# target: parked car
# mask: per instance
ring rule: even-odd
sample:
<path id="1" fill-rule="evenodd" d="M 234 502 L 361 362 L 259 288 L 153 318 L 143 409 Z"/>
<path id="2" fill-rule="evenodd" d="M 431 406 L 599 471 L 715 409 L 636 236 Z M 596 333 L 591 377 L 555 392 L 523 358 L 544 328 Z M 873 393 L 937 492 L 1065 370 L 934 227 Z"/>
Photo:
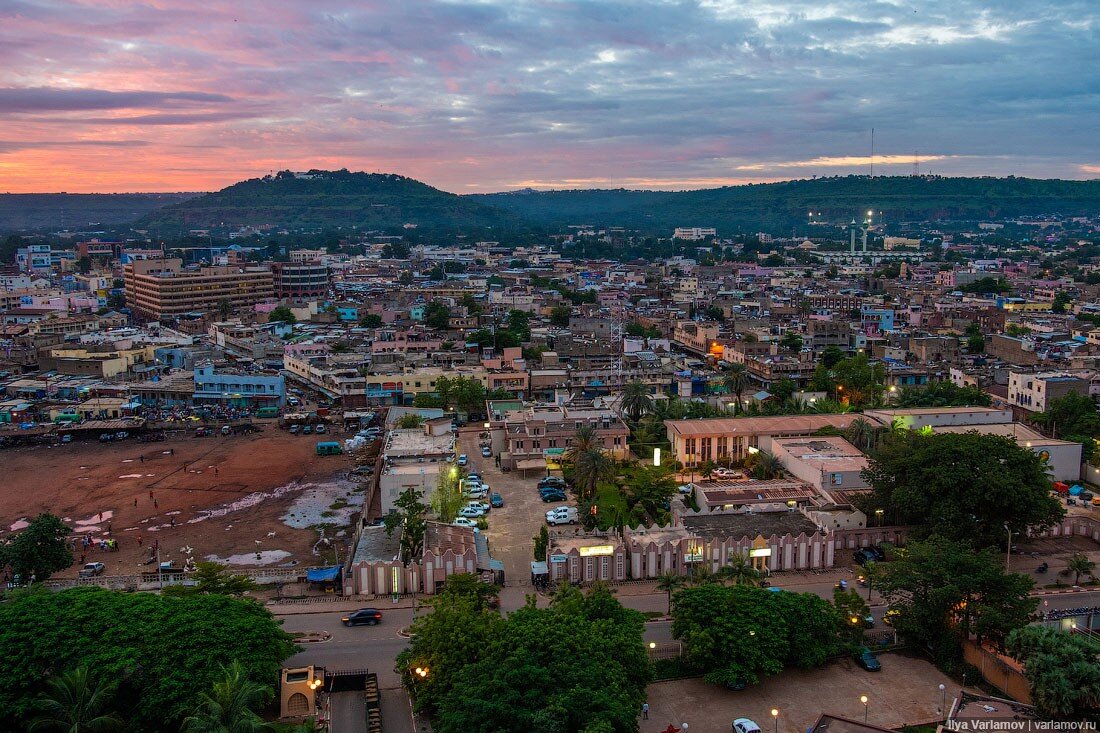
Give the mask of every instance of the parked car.
<path id="1" fill-rule="evenodd" d="M 689 495 L 693 493 L 695 489 L 695 485 L 692 483 L 689 483 L 678 486 L 678 492 L 682 495 Z"/>
<path id="2" fill-rule="evenodd" d="M 466 479 L 468 481 L 478 482 L 480 483 L 482 479 L 479 473 L 475 471 L 472 471 L 467 474 Z"/>
<path id="3" fill-rule="evenodd" d="M 504 506 L 504 500 L 501 494 L 497 492 L 493 492 L 490 497 L 490 505 L 494 508 L 500 508 Z"/>
<path id="4" fill-rule="evenodd" d="M 544 503 L 560 501 L 566 501 L 568 498 L 564 491 L 553 489 L 547 489 L 539 492 Z"/>
<path id="5" fill-rule="evenodd" d="M 232 432 L 229 425 L 223 425 L 220 430 L 221 435 L 225 436 L 229 436 Z"/>
<path id="6" fill-rule="evenodd" d="M 451 523 L 455 526 L 471 528 L 477 531 L 477 523 L 472 519 L 465 517 L 458 517 Z"/>
<path id="7" fill-rule="evenodd" d="M 318 434 L 324 434 L 326 431 L 326 426 L 322 424 L 318 424 L 315 431 Z"/>
<path id="8" fill-rule="evenodd" d="M 460 509 L 458 513 L 459 517 L 473 519 L 482 517 L 485 513 L 483 509 L 479 507 L 475 507 L 467 505 Z"/>
<path id="9" fill-rule="evenodd" d="M 881 671 L 882 667 L 876 656 L 872 653 L 870 649 L 865 646 L 853 652 L 853 657 L 856 663 L 865 670 L 873 672 L 877 671 Z"/>
<path id="10" fill-rule="evenodd" d="M 290 434 L 298 434 L 300 430 L 300 426 L 297 424 L 292 424 L 289 429 Z"/>
<path id="11" fill-rule="evenodd" d="M 711 478 L 724 479 L 732 479 L 740 476 L 739 472 L 732 469 L 719 467 L 721 468 L 715 468 L 711 473 Z"/>
<path id="12" fill-rule="evenodd" d="M 487 513 L 491 510 L 491 506 L 488 502 L 477 500 L 467 502 L 466 506 L 479 509 L 486 513 Z"/>
<path id="13" fill-rule="evenodd" d="M 468 456 L 465 454 L 460 454 L 458 458 L 457 464 L 460 466 L 466 466 L 468 463 Z"/>
<path id="14" fill-rule="evenodd" d="M 490 446 L 483 446 L 481 449 L 481 453 L 482 457 L 487 458 L 492 457 L 492 452 Z"/>
<path id="15" fill-rule="evenodd" d="M 576 524 L 578 520 L 578 513 L 576 507 L 566 506 L 562 506 L 550 510 L 546 512 L 546 519 L 547 523 L 552 525 L 571 524 Z"/>
<path id="16" fill-rule="evenodd" d="M 738 718 L 733 721 L 731 728 L 734 733 L 760 733 L 761 729 L 755 722 L 747 718 Z"/>
<path id="17" fill-rule="evenodd" d="M 195 429 L 195 437 L 206 437 L 211 435 L 211 430 L 204 427 L 200 427 Z"/>
<path id="18" fill-rule="evenodd" d="M 548 486 L 557 486 L 555 487 L 565 488 L 567 484 L 564 479 L 552 476 L 550 477 L 546 477 L 540 480 L 537 485 L 540 488 Z"/>
<path id="19" fill-rule="evenodd" d="M 302 429 L 302 431 L 301 431 L 303 435 L 307 435 L 312 434 L 313 430 L 312 426 L 310 425 L 305 425 Z"/>
<path id="20" fill-rule="evenodd" d="M 465 497 L 468 499 L 483 499 L 488 497 L 489 493 L 487 487 L 478 487 L 476 488 L 468 489 L 465 493 Z"/>
<path id="21" fill-rule="evenodd" d="M 94 577 L 102 574 L 105 569 L 105 564 L 101 562 L 92 562 L 84 565 L 82 569 L 78 572 L 80 577 Z"/>
<path id="22" fill-rule="evenodd" d="M 369 608 L 356 611 L 341 619 L 345 626 L 366 625 L 376 625 L 380 623 L 382 619 L 382 613 L 377 609 Z"/>
<path id="23" fill-rule="evenodd" d="M 856 564 L 863 565 L 869 562 L 873 562 L 877 560 L 875 553 L 868 548 L 863 548 L 856 550 L 853 554 L 853 559 Z"/>

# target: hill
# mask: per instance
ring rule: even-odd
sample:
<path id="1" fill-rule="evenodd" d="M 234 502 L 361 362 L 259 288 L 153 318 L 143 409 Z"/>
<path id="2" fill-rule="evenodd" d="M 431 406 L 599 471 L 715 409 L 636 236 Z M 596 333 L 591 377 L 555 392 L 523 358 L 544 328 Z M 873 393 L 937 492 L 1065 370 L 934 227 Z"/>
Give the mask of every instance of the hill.
<path id="1" fill-rule="evenodd" d="M 1100 208 L 1100 180 L 1085 181 L 997 178 L 889 177 L 848 176 L 675 192 L 616 190 L 522 191 L 468 196 L 484 204 L 504 209 L 534 226 L 561 226 L 569 224 L 621 225 L 665 233 L 677 226 L 715 226 L 724 234 L 763 229 L 774 231 L 807 223 L 808 211 L 821 212 L 823 220 L 842 221 L 858 217 L 865 210 L 882 211 L 888 221 L 952 219 L 987 219 L 1041 214 L 1094 215 Z"/>
<path id="2" fill-rule="evenodd" d="M 282 227 L 357 227 L 361 229 L 395 229 L 409 223 L 426 230 L 453 230 L 503 226 L 513 219 L 513 215 L 474 200 L 436 189 L 413 179 L 391 174 L 372 174 L 343 171 L 313 171 L 298 175 L 285 171 L 275 175 L 246 180 L 221 190 L 152 212 L 140 223 L 160 231 L 269 224 Z"/>
<path id="3" fill-rule="evenodd" d="M 152 211 L 168 205 L 181 202 L 199 194 L 189 193 L 69 194 L 65 193 L 45 193 L 41 194 L 0 194 L 0 232 L 26 231 L 45 229 L 59 229 L 80 230 L 96 226 L 110 226 L 135 222 Z"/>

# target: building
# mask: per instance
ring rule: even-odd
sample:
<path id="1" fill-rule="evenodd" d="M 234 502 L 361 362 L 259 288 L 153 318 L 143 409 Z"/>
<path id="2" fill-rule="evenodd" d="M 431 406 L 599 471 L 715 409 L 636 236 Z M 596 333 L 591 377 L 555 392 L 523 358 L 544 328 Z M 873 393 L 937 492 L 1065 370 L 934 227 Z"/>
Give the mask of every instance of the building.
<path id="1" fill-rule="evenodd" d="M 572 444 L 577 431 L 584 426 L 592 426 L 602 447 L 617 459 L 625 458 L 629 450 L 627 443 L 629 429 L 616 413 L 608 409 L 542 405 L 522 407 L 520 403 L 493 402 L 491 407 L 490 422 L 492 433 L 498 434 L 503 448 L 502 465 L 512 470 L 546 470 L 548 460 L 559 458 Z M 506 410 L 505 405 L 510 405 L 519 409 Z"/>
<path id="2" fill-rule="evenodd" d="M 1041 373 L 1009 372 L 1008 399 L 1011 404 L 1030 412 L 1045 412 L 1052 401 L 1071 393 L 1089 395 L 1089 382 L 1078 377 L 1062 373 Z"/>
<path id="3" fill-rule="evenodd" d="M 452 462 L 455 456 L 456 440 L 451 416 L 426 420 L 419 428 L 393 429 L 387 433 L 382 452 L 383 467 L 379 475 L 379 489 L 382 516 L 391 512 L 399 495 L 408 489 L 415 489 L 426 503 L 438 484 L 440 473 L 445 470 L 457 470 Z"/>
<path id="4" fill-rule="evenodd" d="M 135 260 L 124 266 L 125 295 L 129 306 L 137 317 L 148 320 L 169 319 L 191 313 L 215 313 L 225 300 L 232 309 L 249 308 L 263 301 L 273 299 L 275 294 L 272 271 L 264 267 L 249 267 L 227 266 L 184 269 L 180 259 Z"/>
<path id="5" fill-rule="evenodd" d="M 272 265 L 275 293 L 279 298 L 300 298 L 323 297 L 328 293 L 329 283 L 329 269 L 327 264 L 323 262 L 312 261 L 308 262 L 275 263 Z"/>
<path id="6" fill-rule="evenodd" d="M 761 437 L 789 437 L 810 436 L 823 427 L 846 428 L 859 414 L 838 414 L 740 418 L 715 418 L 676 420 L 665 421 L 667 436 L 672 448 L 673 459 L 687 466 L 694 466 L 706 461 L 714 461 L 726 459 L 741 460 L 747 456 L 750 448 L 759 449 Z"/>
<path id="7" fill-rule="evenodd" d="M 690 241 L 699 241 L 709 237 L 716 237 L 716 228 L 694 227 L 676 227 L 672 238 Z"/>
<path id="8" fill-rule="evenodd" d="M 764 436 L 760 440 L 762 449 L 773 454 L 789 473 L 824 493 L 834 489 L 868 488 L 867 484 L 860 473 L 867 468 L 867 460 L 863 453 L 840 436 L 817 436 L 806 438 L 787 438 Z"/>
<path id="9" fill-rule="evenodd" d="M 264 376 L 252 374 L 240 374 L 233 372 L 215 372 L 213 365 L 207 361 L 194 369 L 194 386 L 193 399 L 195 403 L 214 403 L 253 408 L 268 406 L 282 407 L 285 402 L 285 383 L 282 374 Z"/>

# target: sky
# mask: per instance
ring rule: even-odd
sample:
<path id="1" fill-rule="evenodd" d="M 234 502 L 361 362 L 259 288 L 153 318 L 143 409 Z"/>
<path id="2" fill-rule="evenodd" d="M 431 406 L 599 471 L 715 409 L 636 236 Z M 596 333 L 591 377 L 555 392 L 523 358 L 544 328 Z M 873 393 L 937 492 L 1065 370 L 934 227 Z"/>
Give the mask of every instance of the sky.
<path id="1" fill-rule="evenodd" d="M 571 0 L 297 0 L 144 0 L 0 0 L 0 192 L 206 191 L 278 170 L 339 169 L 399 173 L 458 194 L 532 188 L 693 188 L 869 172 L 874 127 L 874 173 L 922 174 L 1100 178 L 1100 3 L 1095 0 L 673 0 L 665 1 Z"/>

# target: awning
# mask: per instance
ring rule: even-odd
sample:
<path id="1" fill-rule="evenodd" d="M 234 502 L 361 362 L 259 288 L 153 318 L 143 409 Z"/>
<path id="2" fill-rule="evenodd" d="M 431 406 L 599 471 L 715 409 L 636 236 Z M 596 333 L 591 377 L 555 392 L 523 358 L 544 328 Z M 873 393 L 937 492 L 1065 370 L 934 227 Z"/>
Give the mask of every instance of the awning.
<path id="1" fill-rule="evenodd" d="M 535 561 L 531 563 L 531 573 L 536 576 L 541 575 L 548 575 L 549 571 L 548 564 L 544 561 Z"/>
<path id="2" fill-rule="evenodd" d="M 545 459 L 527 459 L 523 460 L 517 461 L 516 465 L 516 469 L 521 471 L 532 470 L 539 470 L 537 469 L 545 470 L 546 466 L 546 462 Z"/>
<path id="3" fill-rule="evenodd" d="M 340 574 L 341 566 L 335 566 L 312 568 L 307 569 L 306 577 L 308 582 L 333 582 L 337 580 Z"/>

